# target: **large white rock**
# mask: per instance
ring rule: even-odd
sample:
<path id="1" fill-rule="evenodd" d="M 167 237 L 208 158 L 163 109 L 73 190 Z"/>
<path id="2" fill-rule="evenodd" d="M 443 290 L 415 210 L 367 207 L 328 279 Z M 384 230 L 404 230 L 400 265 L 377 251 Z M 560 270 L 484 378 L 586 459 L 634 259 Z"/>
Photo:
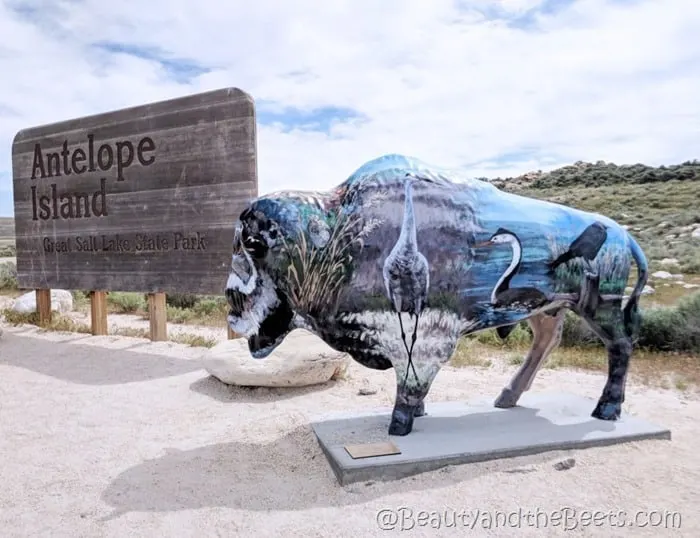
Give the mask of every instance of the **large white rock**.
<path id="1" fill-rule="evenodd" d="M 334 350 L 319 338 L 306 330 L 296 329 L 290 333 L 280 345 L 266 358 L 256 359 L 251 356 L 245 339 L 241 338 L 221 342 L 203 354 L 202 359 L 205 368 L 210 374 L 226 384 L 242 386 L 267 387 L 295 387 L 312 385 L 327 382 L 338 372 L 343 372 L 351 356 Z"/>
<path id="2" fill-rule="evenodd" d="M 670 279 L 674 277 L 672 274 L 666 271 L 655 271 L 651 276 L 652 278 L 661 279 Z"/>
<path id="3" fill-rule="evenodd" d="M 51 289 L 51 309 L 60 313 L 69 312 L 73 310 L 73 297 L 69 290 Z M 29 314 L 35 312 L 37 308 L 36 303 L 36 293 L 32 291 L 17 297 L 12 306 L 13 310 L 19 313 Z"/>

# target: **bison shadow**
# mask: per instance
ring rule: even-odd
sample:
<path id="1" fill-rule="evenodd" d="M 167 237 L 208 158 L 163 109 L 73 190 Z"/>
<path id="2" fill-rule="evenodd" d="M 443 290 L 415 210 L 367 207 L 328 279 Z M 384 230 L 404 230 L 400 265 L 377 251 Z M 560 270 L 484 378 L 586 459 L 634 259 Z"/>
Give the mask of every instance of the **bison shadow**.
<path id="1" fill-rule="evenodd" d="M 446 467 L 415 476 L 394 481 L 357 483 L 343 487 L 339 485 L 309 425 L 303 425 L 268 443 L 231 442 L 204 446 L 188 450 L 165 449 L 165 455 L 145 461 L 120 473 L 105 490 L 100 498 L 113 510 L 101 520 L 110 520 L 131 512 L 166 512 L 216 507 L 265 512 L 271 510 L 304 510 L 316 507 L 343 506 L 365 503 L 369 500 L 415 490 L 426 491 L 474 479 L 486 473 L 507 472 L 533 472 L 538 469 L 523 468 L 561 458 L 563 450 L 553 450 L 489 461 L 486 465 L 473 464 Z M 545 418 L 530 417 L 536 427 L 578 440 L 595 431 L 610 431 L 615 425 L 594 419 L 570 425 L 556 425 Z M 482 413 L 457 417 L 457 427 L 476 433 L 489 421 Z M 517 408 L 521 418 L 538 413 L 537 409 Z M 577 472 L 573 472 L 571 480 L 575 484 Z M 451 419 L 449 424 L 455 428 L 455 420 Z"/>

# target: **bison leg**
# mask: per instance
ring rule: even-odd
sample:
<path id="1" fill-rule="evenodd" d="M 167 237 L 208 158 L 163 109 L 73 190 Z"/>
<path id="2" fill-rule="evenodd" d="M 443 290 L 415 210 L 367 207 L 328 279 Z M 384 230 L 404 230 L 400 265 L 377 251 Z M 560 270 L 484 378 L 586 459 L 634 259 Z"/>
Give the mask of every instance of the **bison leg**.
<path id="1" fill-rule="evenodd" d="M 389 428 L 389 435 L 404 436 L 412 431 L 414 418 L 425 415 L 425 409 L 424 400 L 439 369 L 439 365 L 435 364 L 432 368 L 427 369 L 421 367 L 417 368 L 418 379 L 410 374 L 406 381 L 405 372 L 408 367 L 407 362 L 395 365 L 397 380 L 397 394 Z"/>
<path id="2" fill-rule="evenodd" d="M 494 403 L 495 407 L 502 408 L 510 408 L 515 406 L 523 392 L 529 390 L 535 377 L 541 366 L 549 355 L 559 344 L 561 340 L 565 310 L 561 309 L 554 316 L 544 313 L 538 314 L 528 319 L 528 323 L 532 329 L 534 335 L 531 347 L 521 366 L 512 379 L 508 386 L 504 388 Z"/>
<path id="3" fill-rule="evenodd" d="M 625 396 L 625 386 L 629 363 L 633 348 L 632 338 L 625 332 L 624 319 L 620 301 L 610 301 L 601 304 L 593 317 L 583 316 L 592 329 L 601 339 L 605 346 L 608 354 L 608 377 L 600 398 L 592 413 L 592 417 L 604 420 L 616 420 L 620 417 Z"/>

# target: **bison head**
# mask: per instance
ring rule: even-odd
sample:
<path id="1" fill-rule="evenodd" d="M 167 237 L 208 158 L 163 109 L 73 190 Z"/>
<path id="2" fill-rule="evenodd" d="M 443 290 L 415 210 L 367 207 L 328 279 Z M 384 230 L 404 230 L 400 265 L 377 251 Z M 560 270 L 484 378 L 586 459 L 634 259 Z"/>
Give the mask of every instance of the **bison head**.
<path id="1" fill-rule="evenodd" d="M 254 358 L 263 358 L 269 355 L 283 340 L 288 333 L 295 328 L 295 315 L 285 295 L 276 283 L 274 263 L 279 254 L 282 233 L 279 215 L 279 204 L 268 200 L 260 200 L 247 208 L 241 215 L 235 229 L 231 266 L 226 286 L 225 293 L 229 306 L 228 323 L 232 330 L 246 338 L 251 354 Z"/>

